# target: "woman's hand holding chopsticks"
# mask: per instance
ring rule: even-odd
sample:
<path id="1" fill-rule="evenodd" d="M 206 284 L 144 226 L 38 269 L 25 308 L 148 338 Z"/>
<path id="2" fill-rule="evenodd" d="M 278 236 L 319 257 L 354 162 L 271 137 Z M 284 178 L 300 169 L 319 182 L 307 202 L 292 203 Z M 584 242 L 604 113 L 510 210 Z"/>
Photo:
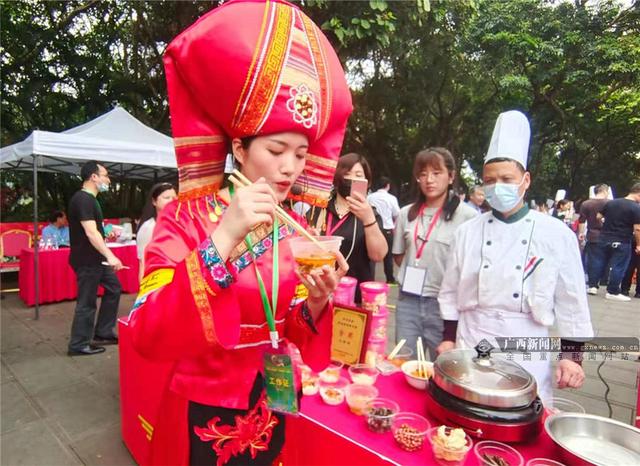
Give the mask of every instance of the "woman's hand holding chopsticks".
<path id="1" fill-rule="evenodd" d="M 211 237 L 222 259 L 226 260 L 235 246 L 244 240 L 247 234 L 260 223 L 271 225 L 276 214 L 277 203 L 275 194 L 264 178 L 259 178 L 256 182 L 249 185 L 235 188 L 235 194 L 231 199 L 229 205 L 216 230 L 212 233 Z"/>

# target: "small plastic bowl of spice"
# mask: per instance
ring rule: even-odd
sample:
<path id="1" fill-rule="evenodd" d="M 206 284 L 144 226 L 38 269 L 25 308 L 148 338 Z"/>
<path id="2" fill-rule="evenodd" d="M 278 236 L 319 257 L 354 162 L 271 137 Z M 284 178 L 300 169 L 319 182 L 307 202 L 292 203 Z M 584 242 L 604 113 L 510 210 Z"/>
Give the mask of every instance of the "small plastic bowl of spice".
<path id="1" fill-rule="evenodd" d="M 354 384 L 365 385 L 374 385 L 379 373 L 377 369 L 371 365 L 365 364 L 355 364 L 350 366 L 348 370 L 351 379 Z"/>
<path id="2" fill-rule="evenodd" d="M 338 405 L 344 402 L 346 394 L 346 389 L 350 382 L 344 377 L 339 377 L 336 381 L 330 382 L 320 379 L 319 386 L 319 392 L 324 402 L 330 405 Z"/>
<path id="3" fill-rule="evenodd" d="M 402 449 L 413 452 L 422 449 L 426 439 L 427 433 L 431 426 L 427 419 L 419 415 L 409 412 L 397 413 L 391 424 L 391 429 L 395 440 Z"/>
<path id="4" fill-rule="evenodd" d="M 500 442 L 487 440 L 479 442 L 475 445 L 474 452 L 477 458 L 478 462 L 481 466 L 524 466 L 524 460 L 522 456 L 517 450 L 510 446 Z"/>
<path id="5" fill-rule="evenodd" d="M 371 385 L 351 384 L 346 389 L 346 399 L 352 413 L 359 415 L 365 414 L 368 403 L 378 396 L 378 389 Z"/>
<path id="6" fill-rule="evenodd" d="M 468 453 L 473 446 L 473 442 L 469 435 L 465 433 L 463 429 L 444 426 L 440 426 L 429 430 L 428 437 L 433 449 L 433 453 L 437 463 L 442 466 L 457 466 L 463 464 Z"/>
<path id="7" fill-rule="evenodd" d="M 332 361 L 324 370 L 319 373 L 320 380 L 331 383 L 336 382 L 341 376 L 341 370 L 343 366 L 343 363 L 339 361 Z"/>
<path id="8" fill-rule="evenodd" d="M 369 430 L 376 433 L 385 433 L 391 430 L 391 425 L 394 417 L 399 411 L 399 405 L 392 400 L 383 398 L 376 398 L 368 403 L 366 408 L 367 420 L 367 425 Z"/>

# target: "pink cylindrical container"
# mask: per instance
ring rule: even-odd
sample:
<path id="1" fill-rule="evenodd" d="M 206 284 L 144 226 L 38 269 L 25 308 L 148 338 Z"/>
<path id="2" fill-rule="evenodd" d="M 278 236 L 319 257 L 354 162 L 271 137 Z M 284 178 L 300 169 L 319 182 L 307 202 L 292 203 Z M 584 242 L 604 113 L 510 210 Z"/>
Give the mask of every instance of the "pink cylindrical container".
<path id="1" fill-rule="evenodd" d="M 385 307 L 384 313 L 372 314 L 371 319 L 370 338 L 382 339 L 386 341 L 387 333 L 387 319 L 388 313 Z"/>
<path id="2" fill-rule="evenodd" d="M 368 344 L 365 359 L 365 363 L 370 365 L 375 366 L 377 362 L 383 359 L 385 350 L 386 342 L 386 338 L 381 338 L 369 337 Z"/>
<path id="3" fill-rule="evenodd" d="M 389 286 L 385 283 L 379 282 L 364 282 L 360 284 L 360 288 L 362 297 L 362 306 L 363 308 L 371 311 L 373 315 L 382 314 L 386 314 L 387 310 L 386 305 Z"/>
<path id="4" fill-rule="evenodd" d="M 334 293 L 334 303 L 346 305 L 353 306 L 355 297 L 356 287 L 358 282 L 356 278 L 346 276 L 342 277 Z"/>

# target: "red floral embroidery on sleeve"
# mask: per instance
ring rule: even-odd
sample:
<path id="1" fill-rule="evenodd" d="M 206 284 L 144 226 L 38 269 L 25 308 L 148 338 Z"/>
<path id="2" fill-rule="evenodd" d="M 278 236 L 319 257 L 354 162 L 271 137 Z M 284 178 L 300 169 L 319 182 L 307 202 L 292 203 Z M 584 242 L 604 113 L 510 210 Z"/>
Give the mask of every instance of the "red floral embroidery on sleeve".
<path id="1" fill-rule="evenodd" d="M 217 466 L 222 466 L 228 462 L 231 457 L 241 455 L 249 448 L 252 459 L 256 458 L 258 452 L 268 450 L 269 445 L 272 435 L 273 428 L 278 424 L 278 420 L 267 407 L 266 396 L 264 392 L 257 404 L 244 416 L 235 416 L 235 426 L 227 425 L 218 425 L 220 418 L 216 416 L 207 422 L 207 427 L 194 427 L 195 434 L 204 442 L 213 441 L 212 448 L 218 456 Z"/>

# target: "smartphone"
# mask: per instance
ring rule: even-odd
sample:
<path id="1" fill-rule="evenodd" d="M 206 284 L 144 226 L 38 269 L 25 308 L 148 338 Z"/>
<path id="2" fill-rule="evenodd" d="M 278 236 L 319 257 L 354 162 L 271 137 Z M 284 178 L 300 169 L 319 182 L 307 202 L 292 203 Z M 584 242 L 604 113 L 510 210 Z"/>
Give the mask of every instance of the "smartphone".
<path id="1" fill-rule="evenodd" d="M 368 180 L 363 178 L 351 178 L 351 185 L 350 196 L 354 198 L 354 193 L 360 193 L 366 200 L 368 188 Z"/>

